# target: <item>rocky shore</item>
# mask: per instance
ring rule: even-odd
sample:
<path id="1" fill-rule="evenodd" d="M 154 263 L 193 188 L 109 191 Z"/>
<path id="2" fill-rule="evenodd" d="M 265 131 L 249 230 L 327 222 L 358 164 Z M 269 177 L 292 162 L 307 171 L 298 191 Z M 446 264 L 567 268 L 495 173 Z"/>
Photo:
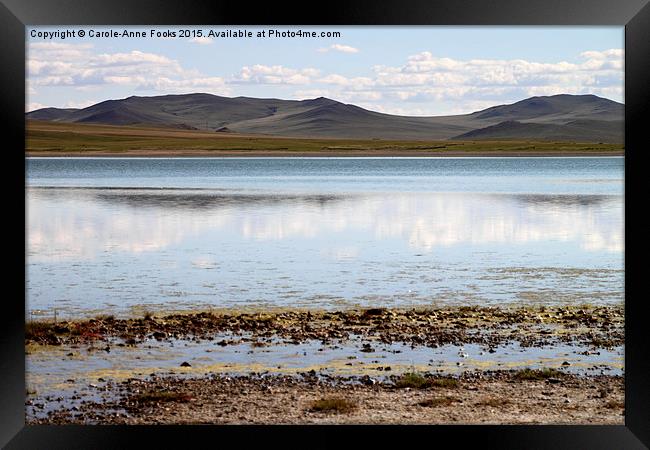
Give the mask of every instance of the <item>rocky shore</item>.
<path id="1" fill-rule="evenodd" d="M 623 307 L 583 305 L 506 308 L 466 307 L 398 309 L 379 308 L 338 311 L 290 311 L 258 312 L 214 311 L 150 314 L 135 318 L 98 317 L 71 321 L 30 321 L 26 328 L 26 350 L 28 357 L 55 362 L 70 380 L 50 381 L 51 366 L 41 362 L 39 392 L 27 392 L 27 423 L 140 424 L 208 423 L 213 424 L 387 423 L 404 424 L 484 423 L 623 424 L 624 379 L 620 371 L 614 374 L 587 365 L 573 373 L 564 369 L 574 365 L 560 359 L 549 366 L 522 369 L 537 348 L 560 346 L 573 349 L 571 358 L 602 358 L 601 352 L 624 346 Z M 208 355 L 221 361 L 227 354 L 246 362 L 251 354 L 281 347 L 298 349 L 301 356 L 290 371 L 282 372 L 279 364 L 259 369 L 203 364 L 175 363 L 176 370 L 129 372 L 129 361 L 140 361 L 140 355 L 156 364 L 151 352 L 170 347 L 178 359 L 204 341 L 206 355 L 194 354 L 192 361 L 206 361 Z M 468 361 L 460 346 L 478 345 L 486 362 L 510 351 L 506 346 L 514 345 L 523 357 L 516 369 L 495 368 L 475 360 L 473 371 L 459 361 L 456 372 L 445 372 L 437 361 L 424 368 L 390 367 L 385 356 L 389 345 L 404 344 L 404 354 L 422 349 L 428 354 L 449 345 L 459 346 L 459 358 Z M 95 379 L 72 371 L 76 360 L 82 367 L 88 357 L 103 363 L 128 354 L 133 360 L 122 360 L 121 377 L 110 371 L 92 372 Z M 339 369 L 327 364 L 309 368 L 309 359 L 344 346 L 347 360 Z M 36 375 L 28 370 L 28 380 Z"/>
<path id="2" fill-rule="evenodd" d="M 549 345 L 555 342 L 577 343 L 604 348 L 622 345 L 624 341 L 623 307 L 582 305 L 577 307 L 559 307 L 497 308 L 477 307 L 398 309 L 376 308 L 372 309 L 339 311 L 284 311 L 268 313 L 208 312 L 160 315 L 146 314 L 141 318 L 116 318 L 112 316 L 102 316 L 87 320 L 54 322 L 29 322 L 26 331 L 26 343 L 53 345 L 102 341 L 111 338 L 121 338 L 123 345 L 137 345 L 148 339 L 213 339 L 216 334 L 223 333 L 246 334 L 248 339 L 263 341 L 276 336 L 291 344 L 320 339 L 325 343 L 334 339 L 343 340 L 356 336 L 386 344 L 401 342 L 417 346 L 435 347 L 447 344 L 478 344 L 490 347 L 514 341 L 523 346 Z"/>

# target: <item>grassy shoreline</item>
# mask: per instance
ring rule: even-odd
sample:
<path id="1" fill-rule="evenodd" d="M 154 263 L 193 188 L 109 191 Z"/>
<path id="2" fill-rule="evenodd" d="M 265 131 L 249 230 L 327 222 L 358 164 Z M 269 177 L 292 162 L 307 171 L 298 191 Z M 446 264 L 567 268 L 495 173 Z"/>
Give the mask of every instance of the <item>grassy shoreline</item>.
<path id="1" fill-rule="evenodd" d="M 299 138 L 239 134 L 165 128 L 60 123 L 28 120 L 26 126 L 26 156 L 46 156 L 66 157 L 75 156 L 110 157 L 339 157 L 388 157 L 405 156 L 409 157 L 510 156 L 624 156 L 624 144 L 536 141 L 449 141 L 391 140 L 375 139 L 369 140 L 347 139 Z"/>

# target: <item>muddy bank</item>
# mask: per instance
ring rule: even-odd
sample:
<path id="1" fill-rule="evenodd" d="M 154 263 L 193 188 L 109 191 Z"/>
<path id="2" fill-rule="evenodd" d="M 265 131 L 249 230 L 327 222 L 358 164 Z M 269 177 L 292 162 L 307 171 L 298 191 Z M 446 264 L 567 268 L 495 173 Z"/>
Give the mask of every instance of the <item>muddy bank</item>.
<path id="1" fill-rule="evenodd" d="M 101 389 L 110 393 L 116 400 L 101 402 L 86 402 L 80 408 L 55 410 L 45 418 L 28 418 L 28 423 L 66 424 L 303 424 L 307 423 L 410 424 L 490 423 L 499 424 L 543 423 L 550 424 L 624 424 L 624 377 L 602 376 L 579 377 L 552 370 L 534 371 L 517 371 L 467 372 L 455 377 L 436 376 L 429 374 L 410 374 L 377 379 L 369 377 L 340 377 L 323 375 L 312 371 L 293 376 L 254 374 L 235 377 L 214 374 L 195 378 L 162 377 L 134 378 L 118 383 L 108 383 Z"/>
<path id="2" fill-rule="evenodd" d="M 502 308 L 474 307 L 395 309 L 380 308 L 331 312 L 325 311 L 286 311 L 266 313 L 209 312 L 160 315 L 147 314 L 141 318 L 119 319 L 112 316 L 103 316 L 88 320 L 55 322 L 28 321 L 26 329 L 26 344 L 34 343 L 48 345 L 98 343 L 119 337 L 121 346 L 136 346 L 150 339 L 163 340 L 176 339 L 212 340 L 219 333 L 246 334 L 249 341 L 264 343 L 272 338 L 281 338 L 287 343 L 302 343 L 312 340 L 328 343 L 333 340 L 342 341 L 354 337 L 386 344 L 399 342 L 417 346 L 436 347 L 446 345 L 478 344 L 488 348 L 516 341 L 523 347 L 547 345 L 560 342 L 585 345 L 601 348 L 610 348 L 624 344 L 623 306 L 596 306 L 583 305 L 574 307 L 548 307 Z M 228 340 L 219 345 L 229 345 Z"/>

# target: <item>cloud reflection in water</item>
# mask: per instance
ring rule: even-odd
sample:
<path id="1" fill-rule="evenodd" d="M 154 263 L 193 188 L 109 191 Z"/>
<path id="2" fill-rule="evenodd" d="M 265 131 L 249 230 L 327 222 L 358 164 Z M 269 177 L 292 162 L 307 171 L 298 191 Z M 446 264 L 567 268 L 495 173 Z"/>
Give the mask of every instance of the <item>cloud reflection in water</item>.
<path id="1" fill-rule="evenodd" d="M 352 232 L 361 233 L 377 245 L 388 239 L 401 241 L 411 250 L 432 251 L 439 247 L 498 243 L 521 244 L 552 242 L 575 242 L 586 252 L 623 252 L 623 214 L 622 197 L 614 195 L 556 195 L 403 193 L 388 194 L 323 195 L 226 193 L 206 190 L 54 189 L 29 189 L 28 194 L 28 254 L 31 261 L 83 260 L 91 259 L 104 252 L 126 252 L 134 254 L 157 251 L 176 246 L 180 248 L 187 239 L 200 238 L 213 244 L 225 239 L 263 242 L 296 239 L 316 241 L 334 249 L 321 254 L 354 258 L 359 250 L 338 239 Z"/>

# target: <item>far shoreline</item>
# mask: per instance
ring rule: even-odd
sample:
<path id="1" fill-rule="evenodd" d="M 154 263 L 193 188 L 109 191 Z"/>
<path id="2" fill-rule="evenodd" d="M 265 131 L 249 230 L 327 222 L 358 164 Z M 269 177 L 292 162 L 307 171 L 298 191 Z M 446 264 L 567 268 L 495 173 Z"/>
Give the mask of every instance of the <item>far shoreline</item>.
<path id="1" fill-rule="evenodd" d="M 198 158 L 210 157 L 215 158 L 290 158 L 294 157 L 305 158 L 398 158 L 402 157 L 415 158 L 421 158 L 500 157 L 587 157 L 625 157 L 625 151 L 542 151 L 526 152 L 492 151 L 460 151 L 438 152 L 410 152 L 406 151 L 394 152 L 379 152 L 373 151 L 351 152 L 333 152 L 295 151 L 288 152 L 276 151 L 212 151 L 150 151 L 128 150 L 123 152 L 57 151 L 32 151 L 24 153 L 26 158 L 35 157 L 60 158 Z"/>

